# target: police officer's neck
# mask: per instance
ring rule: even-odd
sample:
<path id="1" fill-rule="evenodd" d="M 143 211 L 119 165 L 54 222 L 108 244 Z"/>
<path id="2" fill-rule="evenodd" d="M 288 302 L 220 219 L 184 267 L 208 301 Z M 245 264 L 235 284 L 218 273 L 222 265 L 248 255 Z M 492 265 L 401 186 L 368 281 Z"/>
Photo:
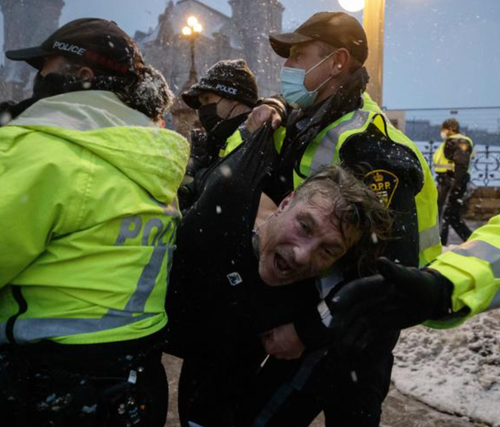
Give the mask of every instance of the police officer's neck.
<path id="1" fill-rule="evenodd" d="M 319 92 L 317 97 L 313 105 L 318 105 L 322 103 L 322 102 L 338 93 L 349 79 L 349 77 L 342 76 L 338 76 L 331 79 L 331 81 L 326 84 L 324 88 Z"/>

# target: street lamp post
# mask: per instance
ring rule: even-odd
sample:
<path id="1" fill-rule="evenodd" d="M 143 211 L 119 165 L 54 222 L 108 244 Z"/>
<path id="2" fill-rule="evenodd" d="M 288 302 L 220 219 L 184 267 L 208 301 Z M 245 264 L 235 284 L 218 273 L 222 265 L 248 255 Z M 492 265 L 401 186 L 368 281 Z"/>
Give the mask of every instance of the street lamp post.
<path id="1" fill-rule="evenodd" d="M 374 100 L 382 107 L 383 105 L 383 73 L 384 51 L 384 37 L 385 15 L 385 0 L 366 0 L 365 7 L 363 13 L 363 25 L 366 32 L 369 43 L 369 54 L 366 63 L 366 67 L 370 77 L 370 81 L 367 90 Z"/>
<path id="2" fill-rule="evenodd" d="M 367 90 L 373 99 L 381 106 L 383 105 L 383 60 L 385 13 L 385 0 L 338 0 L 340 5 L 346 10 L 350 12 L 357 12 L 363 9 L 363 24 L 367 37 L 369 45 L 369 54 L 365 65 L 370 76 L 370 81 Z"/>
<path id="3" fill-rule="evenodd" d="M 197 38 L 201 32 L 203 28 L 196 17 L 190 16 L 187 20 L 187 26 L 183 26 L 182 32 L 184 36 L 189 37 L 191 50 L 191 63 L 190 76 L 196 76 L 195 59 L 195 43 Z"/>

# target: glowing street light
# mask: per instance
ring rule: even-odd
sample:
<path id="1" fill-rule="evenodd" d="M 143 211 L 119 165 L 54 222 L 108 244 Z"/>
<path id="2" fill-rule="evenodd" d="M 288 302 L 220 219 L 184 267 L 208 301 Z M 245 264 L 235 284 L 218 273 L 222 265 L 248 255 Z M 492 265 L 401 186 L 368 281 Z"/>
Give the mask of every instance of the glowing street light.
<path id="1" fill-rule="evenodd" d="M 187 20 L 187 22 L 188 26 L 193 27 L 197 24 L 198 24 L 198 21 L 196 17 L 194 16 L 190 16 Z"/>
<path id="2" fill-rule="evenodd" d="M 365 6 L 365 0 L 338 0 L 339 3 L 342 8 L 349 12 L 357 12 L 362 10 Z"/>
<path id="3" fill-rule="evenodd" d="M 199 34 L 202 32 L 203 28 L 195 16 L 190 16 L 187 20 L 187 26 L 182 27 L 182 34 L 190 39 L 191 49 L 191 66 L 190 75 L 196 75 L 195 64 L 195 42 Z"/>
<path id="4" fill-rule="evenodd" d="M 196 33 L 201 33 L 201 32 L 203 28 L 196 17 L 194 16 L 190 16 L 187 20 L 187 26 L 183 26 L 182 32 L 185 36 L 189 36 Z"/>

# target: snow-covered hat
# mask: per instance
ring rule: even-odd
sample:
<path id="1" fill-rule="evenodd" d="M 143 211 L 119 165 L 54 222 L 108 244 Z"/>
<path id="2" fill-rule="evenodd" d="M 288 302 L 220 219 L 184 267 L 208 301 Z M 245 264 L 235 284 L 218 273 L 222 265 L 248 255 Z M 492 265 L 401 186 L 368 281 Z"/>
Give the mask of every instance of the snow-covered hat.
<path id="1" fill-rule="evenodd" d="M 118 27 L 115 22 L 96 18 L 82 18 L 70 22 L 61 27 L 45 40 L 40 46 L 16 50 L 6 51 L 6 57 L 12 60 L 25 61 L 37 69 L 41 70 L 44 64 L 44 59 L 49 56 L 61 55 L 75 59 L 112 75 L 122 75 L 133 72 L 144 64 L 142 56 L 134 40 Z"/>
<path id="2" fill-rule="evenodd" d="M 237 100 L 251 107 L 255 105 L 258 99 L 258 90 L 256 82 L 256 78 L 243 59 L 235 60 L 223 60 L 218 62 L 209 69 L 204 77 L 187 91 L 181 94 L 185 103 L 192 108 L 197 109 L 201 107 L 198 97 L 205 92 L 212 92 L 224 98 Z"/>
<path id="3" fill-rule="evenodd" d="M 366 61 L 368 54 L 368 46 L 366 34 L 362 26 L 357 19 L 343 12 L 320 12 L 315 14 L 306 21 L 291 33 L 274 33 L 269 36 L 271 46 L 276 53 L 281 57 L 288 58 L 290 54 L 290 50 L 293 45 L 319 40 L 337 48 L 346 48 L 354 58 L 355 58 L 362 64 Z"/>

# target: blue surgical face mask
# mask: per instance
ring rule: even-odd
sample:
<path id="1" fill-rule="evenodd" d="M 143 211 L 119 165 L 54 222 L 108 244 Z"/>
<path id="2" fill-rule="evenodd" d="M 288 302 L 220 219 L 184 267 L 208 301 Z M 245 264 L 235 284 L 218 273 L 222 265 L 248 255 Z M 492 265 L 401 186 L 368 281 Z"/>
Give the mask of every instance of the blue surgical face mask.
<path id="1" fill-rule="evenodd" d="M 312 71 L 332 56 L 336 52 L 334 51 L 307 71 L 298 68 L 282 67 L 281 74 L 281 83 L 283 96 L 288 103 L 294 107 L 305 109 L 313 105 L 318 95 L 318 90 L 326 84 L 333 76 L 329 77 L 314 90 L 310 91 L 305 87 L 305 76 Z"/>

